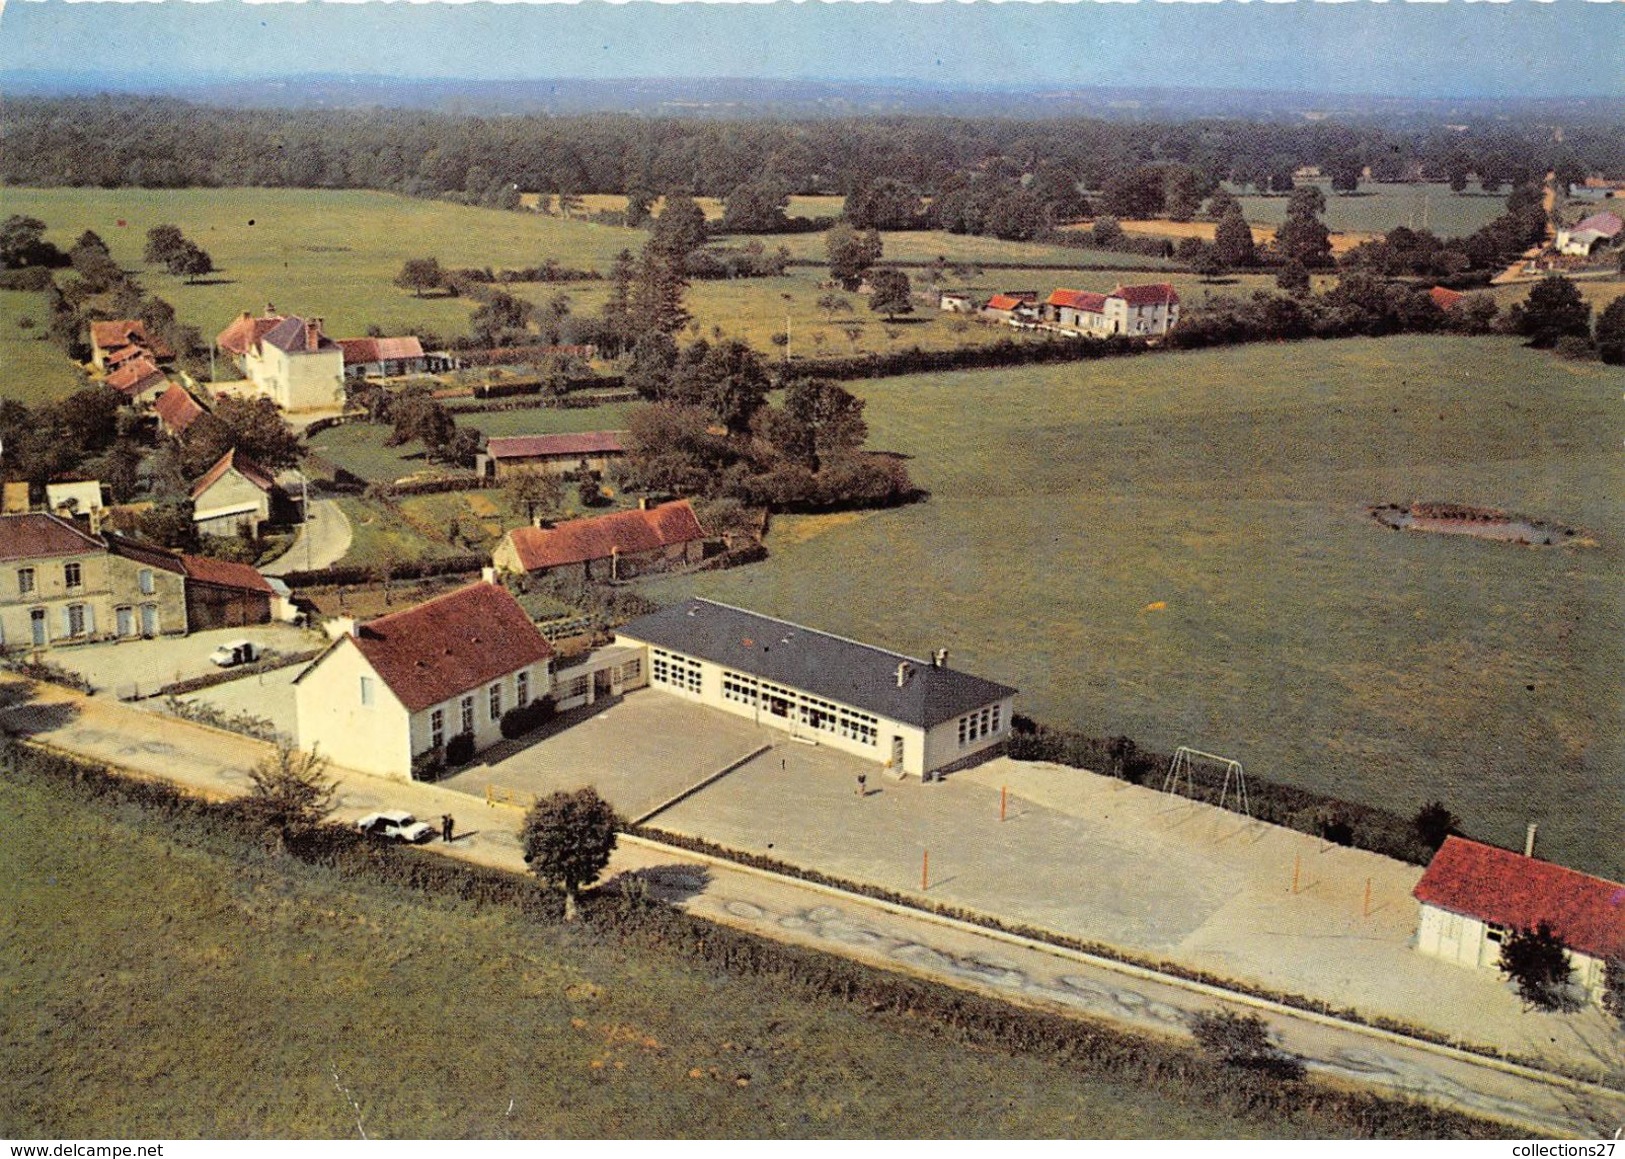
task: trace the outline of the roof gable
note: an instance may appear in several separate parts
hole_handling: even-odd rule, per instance
[[[168,380],[164,374],[149,357],[144,354],[131,360],[105,378],[106,385],[123,393],[132,396]]]
[[[360,626],[350,640],[408,711],[417,712],[469,692],[530,665],[542,663],[552,656],[552,649],[511,594],[499,586],[482,581]],[[320,657],[298,679],[302,681],[321,661]]]
[[[928,728],[1014,695],[1015,689],[953,669],[708,600],[692,599],[630,622],[618,631],[621,635],[694,656],[894,720]]]
[[[1446,839],[1412,893],[1421,903],[1514,929],[1531,929],[1543,921],[1572,949],[1599,959],[1625,954],[1625,885],[1488,845],[1453,836]]]
[[[706,535],[687,500],[680,500],[648,510],[625,511],[592,518],[571,520],[549,529],[529,527],[516,529],[508,534],[520,563],[529,572],[612,557],[613,553],[635,554],[704,539]]]
[[[167,390],[155,401],[154,410],[165,427],[175,434],[182,433],[206,412],[180,384],[171,384]]]
[[[277,485],[266,470],[245,456],[240,454],[235,447],[226,452],[192,487],[191,497],[195,500],[218,482],[229,472],[234,471],[241,477],[258,489],[269,494]]]
[[[266,314],[257,318],[245,311],[217,336],[216,344],[222,349],[239,356],[246,354],[271,329],[283,321],[283,317],[277,314],[268,306]]]

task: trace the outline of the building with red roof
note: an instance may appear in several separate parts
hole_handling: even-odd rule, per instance
[[[172,384],[154,401],[153,408],[163,431],[172,437],[179,437],[206,413],[202,407],[185,388],[178,384]]]
[[[668,566],[697,561],[703,557],[703,544],[707,536],[687,500],[680,500],[655,507],[567,521],[550,528],[525,527],[507,533],[492,554],[497,569],[513,574],[544,574],[561,569],[580,568],[584,579],[624,579],[659,566]]]
[[[125,361],[105,378],[106,385],[118,391],[129,401],[137,404],[154,400],[168,388],[170,383],[167,377],[147,355],[142,354]]]
[[[1430,299],[1441,312],[1447,312],[1465,297],[1464,293],[1440,286],[1435,286],[1429,292]]]
[[[450,739],[466,733],[476,753],[501,739],[502,715],[550,693],[552,648],[511,594],[494,583],[480,582],[360,625],[353,625],[294,679],[300,746],[316,748],[342,766],[409,781],[415,769],[442,756]]]
[[[331,408],[343,405],[344,355],[341,346],[322,332],[322,319],[278,315],[269,304],[264,315],[257,318],[245,311],[216,337],[217,348],[233,358],[244,377],[252,381],[259,392],[285,410],[296,411]]]
[[[1002,321],[1014,323],[1036,319],[1038,315],[1037,291],[1005,291],[993,295],[984,306],[981,312],[983,316]]]
[[[1412,892],[1421,907],[1417,941],[1419,951],[1471,968],[1496,969],[1502,944],[1509,933],[1547,924],[1569,949],[1576,982],[1600,997],[1606,960],[1625,958],[1625,885],[1485,844],[1453,836],[1447,839]]]
[[[423,373],[428,369],[428,359],[417,336],[400,337],[337,339],[343,355],[344,373],[347,378],[386,377]]]
[[[244,528],[257,537],[261,525],[285,509],[287,498],[270,473],[233,447],[223,455],[192,487],[193,521],[200,533],[225,536],[237,534]]]
[[[194,555],[180,555],[179,562],[186,581],[186,602],[187,620],[191,631],[271,623],[277,596],[270,582],[250,565]]]
[[[105,370],[135,356],[144,355],[154,362],[164,362],[173,358],[173,351],[160,340],[149,338],[143,321],[133,319],[92,321],[89,326],[92,361],[98,370]]]
[[[561,476],[572,473],[601,475],[611,464],[625,457],[624,431],[594,431],[562,434],[497,437],[489,438],[486,449],[476,457],[476,468],[480,473],[504,479],[525,471]]]
[[[1045,321],[1063,329],[1092,334],[1100,333],[1106,325],[1105,317],[1106,295],[1097,293],[1067,289],[1056,289],[1048,297],[1042,307],[1041,314]]]
[[[1128,286],[1119,285],[1105,298],[1104,311],[1108,333],[1147,338],[1165,335],[1177,325],[1181,300],[1174,287],[1168,282]]]

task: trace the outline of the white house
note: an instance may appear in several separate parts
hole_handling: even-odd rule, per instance
[[[480,582],[355,627],[338,638],[294,680],[300,746],[317,749],[340,765],[402,780],[413,778],[414,762],[432,761],[456,735],[469,734],[476,753],[501,739],[500,722],[504,713],[549,693],[552,649],[513,596],[496,584]]]
[[[283,501],[282,491],[269,472],[233,448],[220,458],[192,487],[193,521],[199,533],[223,536],[235,535],[245,528],[253,535],[258,535],[261,525],[271,520]]]
[[[1575,979],[1596,1000],[1602,995],[1606,960],[1625,956],[1625,886],[1499,848],[1452,836],[1440,847],[1413,892],[1421,907],[1416,945],[1419,951],[1472,969],[1497,969],[1502,944],[1511,931],[1532,929],[1545,922],[1568,948]]]
[[[1015,689],[948,668],[945,649],[927,662],[712,601],[693,598],[631,622],[617,631],[617,644],[647,647],[650,687],[872,760],[895,771],[928,779],[977,762],[1000,750],[1009,737]]]
[[[1179,296],[1171,284],[1157,283],[1131,286],[1119,286],[1105,298],[1104,309],[1107,333],[1142,337],[1163,336],[1177,325],[1180,306]]]
[[[1603,212],[1589,216],[1572,227],[1558,230],[1555,241],[1556,250],[1561,254],[1577,256],[1588,256],[1600,245],[1612,244],[1620,235],[1625,224],[1619,216],[1610,212]]]
[[[328,408],[343,404],[345,363],[343,348],[322,332],[322,320],[277,315],[269,305],[264,316],[256,318],[245,312],[217,337],[217,347],[234,358],[245,377],[252,381],[259,393],[274,400],[284,410],[293,411]]]

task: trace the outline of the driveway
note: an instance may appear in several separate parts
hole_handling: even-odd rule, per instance
[[[318,637],[286,624],[274,623],[197,632],[183,637],[162,637],[151,640],[129,640],[53,649],[48,659],[86,678],[99,693],[109,693],[121,699],[152,695],[158,688],[172,683],[222,671],[207,659],[213,649],[229,641],[247,639],[267,650],[288,653],[307,651],[324,643]]]
[[[312,498],[308,522],[301,524],[292,545],[281,557],[259,568],[265,576],[282,576],[291,572],[322,569],[338,563],[349,551],[352,541],[352,532],[348,519],[335,501]]]

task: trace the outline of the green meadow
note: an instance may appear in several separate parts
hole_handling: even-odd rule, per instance
[[[34,405],[67,395],[85,385],[85,379],[78,369],[46,335],[51,316],[45,294],[16,291],[0,291],[0,396]]]
[[[1327,207],[1324,220],[1333,231],[1382,233],[1401,225],[1417,229],[1425,228],[1443,238],[1467,236],[1505,212],[1505,192],[1494,195],[1480,194],[1475,185],[1462,194],[1453,193],[1446,184],[1363,183],[1353,195],[1334,194],[1327,183],[1318,183],[1326,197]],[[1284,221],[1288,197],[1239,196],[1246,219],[1252,224],[1278,226]]]
[[[652,584],[656,599],[698,593],[922,656],[947,646],[956,665],[1020,687],[1018,711],[1106,735],[1124,733],[1165,752],[1182,743],[1241,759],[1249,773],[1407,812],[1437,797],[1484,839],[1519,846],[1526,821],[1539,821],[1543,854],[1614,878],[1625,874],[1625,722],[1618,675],[1625,667],[1625,478],[1619,465],[1621,370],[1561,361],[1504,339],[1404,338],[1253,346],[1028,369],[919,376],[860,382],[872,446],[902,453],[928,501],[886,512],[775,519],[765,564]],[[1367,515],[1368,504],[1444,499],[1553,519],[1593,533],[1596,547],[1546,549],[1384,530]]]

